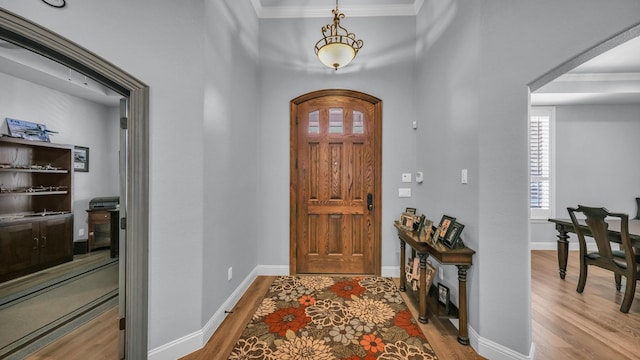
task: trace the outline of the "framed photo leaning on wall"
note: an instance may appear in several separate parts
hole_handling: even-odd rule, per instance
[[[464,225],[457,222],[453,222],[453,223],[450,227],[448,233],[444,239],[443,242],[446,246],[450,248],[454,248],[457,246],[460,236],[461,233],[464,227]]]
[[[438,283],[438,302],[442,304],[448,309],[449,299],[449,288],[441,283]]]

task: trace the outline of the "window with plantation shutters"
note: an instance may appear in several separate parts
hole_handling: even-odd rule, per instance
[[[532,219],[547,219],[552,217],[552,173],[553,169],[552,164],[552,139],[555,117],[555,108],[551,107],[532,107],[530,111],[529,132],[529,158],[530,180],[530,215]]]

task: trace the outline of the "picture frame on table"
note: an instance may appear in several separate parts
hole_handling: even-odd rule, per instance
[[[455,248],[458,244],[459,239],[463,229],[464,229],[464,225],[456,221],[454,221],[454,222],[450,227],[450,229],[446,237],[443,241],[444,245],[450,248]]]
[[[416,231],[418,235],[421,233],[424,222],[426,218],[427,217],[423,214],[424,215],[416,216],[415,219],[413,227],[415,231]]]
[[[79,172],[89,172],[89,148],[81,146],[74,146],[73,153],[73,163],[74,171]]]
[[[407,207],[405,211],[405,213],[411,214],[415,215],[417,210],[416,208]]]
[[[451,225],[455,222],[456,218],[447,215],[443,215],[440,222],[438,227],[439,231],[437,233],[436,241],[444,242],[451,228]]]
[[[425,218],[423,222],[420,230],[418,233],[418,237],[419,241],[424,242],[430,242],[430,239],[433,232],[433,224],[431,220]]]
[[[409,230],[413,230],[413,225],[415,218],[414,214],[406,213],[406,212],[401,214],[400,225],[405,229]]]
[[[438,302],[448,308],[449,300],[450,299],[449,288],[441,283],[438,283]]]
[[[438,227],[432,226],[432,228],[431,235],[429,236],[427,241],[432,245],[435,246],[438,242],[438,235],[440,231],[440,227]]]

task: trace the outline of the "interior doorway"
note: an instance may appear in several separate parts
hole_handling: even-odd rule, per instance
[[[126,225],[126,252],[128,256],[124,260],[126,269],[124,287],[127,295],[123,306],[127,316],[120,321],[120,329],[130,329],[123,335],[125,346],[124,358],[147,358],[147,285],[148,243],[148,115],[148,86],[87,50],[38,25],[0,8],[0,38],[58,62],[114,90],[129,100],[126,124],[128,134],[126,142],[127,154],[127,173],[126,186],[128,198],[125,207],[127,216]]]
[[[382,100],[363,93],[347,90],[321,90],[298,97],[291,102],[291,170],[290,273],[366,274],[380,275],[381,271],[381,146]]]

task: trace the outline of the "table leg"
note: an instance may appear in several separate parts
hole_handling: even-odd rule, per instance
[[[556,229],[558,232],[557,249],[559,269],[559,274],[561,279],[565,279],[568,255],[569,241],[568,242],[569,237],[567,232],[564,226],[560,224],[556,224]]]
[[[428,255],[427,253],[417,253],[420,262],[419,269],[419,292],[419,316],[418,320],[422,323],[428,323],[427,295],[426,286],[426,263]]]
[[[400,286],[399,290],[403,292],[407,291],[406,290],[406,283],[405,262],[406,243],[404,240],[400,239]]]
[[[458,290],[459,294],[459,330],[457,339],[459,343],[465,345],[469,345],[467,318],[467,269],[470,267],[466,265],[458,265],[458,274],[459,286]]]

